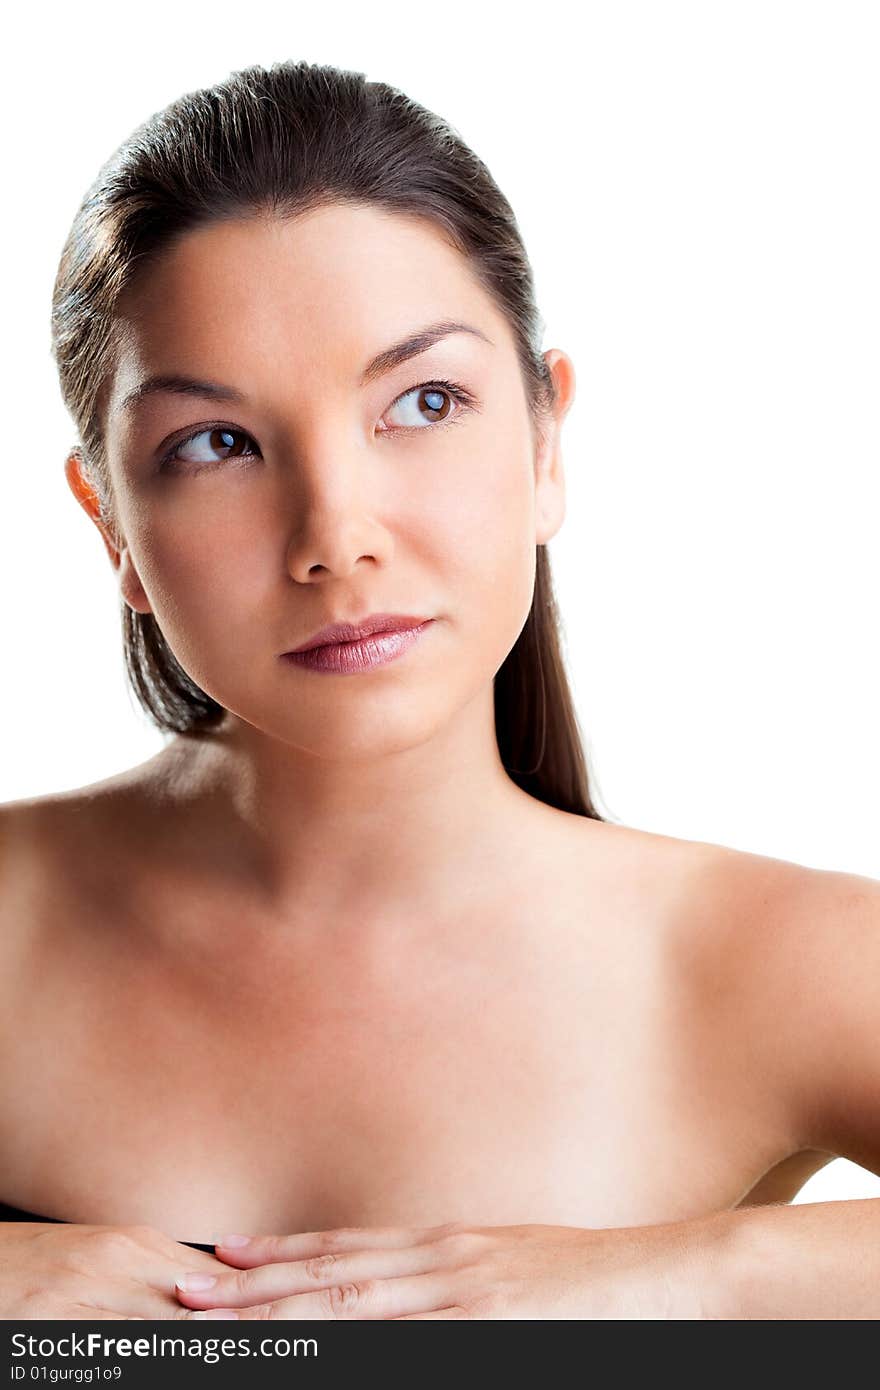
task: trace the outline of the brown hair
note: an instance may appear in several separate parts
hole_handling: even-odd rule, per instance
[[[300,61],[248,67],[214,86],[186,94],[140,124],[103,165],[77,211],[62,253],[52,299],[52,348],[64,401],[80,434],[76,449],[99,500],[101,517],[119,541],[102,427],[103,391],[111,377],[121,296],[173,242],[191,229],[225,217],[263,214],[287,217],[327,203],[353,201],[433,219],[458,248],[512,327],[536,438],[554,400],[554,384],[541,350],[543,326],[535,304],[532,272],[513,212],[487,169],[451,126],[390,85],[365,79],[365,74]],[[593,804],[582,740],[560,649],[559,625],[546,546],[538,546],[533,600],[526,623],[494,679],[496,736],[503,765],[515,783],[534,797],[569,812],[605,821]],[[125,666],[132,691],[154,724],[166,732],[188,735],[205,733],[221,721],[226,711],[192,681],[173,655],[153,614],[136,612],[122,600]]]

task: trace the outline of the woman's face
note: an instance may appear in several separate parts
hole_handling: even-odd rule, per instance
[[[557,428],[573,392],[573,372],[565,354],[548,354],[561,396],[547,444],[538,450],[509,324],[433,223],[360,205],[331,205],[288,221],[235,219],[187,233],[125,300],[116,370],[105,395],[107,447],[123,549],[116,557],[123,596],[136,611],[152,611],[178,661],[203,690],[246,722],[291,745],[325,756],[375,753],[420,742],[490,683],[527,620],[534,582],[535,546],[554,535],[564,515]],[[360,674],[321,675],[280,659],[329,622],[360,620],[376,611],[416,615],[435,620],[402,658]],[[462,323],[477,331],[448,333],[418,355],[364,369],[379,353],[439,321]],[[194,387],[136,392],[154,377],[174,377],[224,388],[225,398]]]

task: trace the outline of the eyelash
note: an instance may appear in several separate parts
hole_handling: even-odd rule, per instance
[[[462,413],[474,408],[474,398],[460,384],[447,380],[429,380],[408,388],[392,401],[389,410],[415,391],[440,389],[457,401],[461,409],[448,418],[418,427],[399,426],[389,433],[416,434],[458,423]],[[177,452],[201,434],[219,429],[226,429],[254,443],[252,436],[236,427],[230,427],[224,422],[203,424],[172,444],[160,460],[160,468],[173,471],[176,464],[179,471],[194,472],[217,468],[219,464],[208,463],[190,464],[177,459]],[[234,456],[234,460],[249,459],[253,454]]]

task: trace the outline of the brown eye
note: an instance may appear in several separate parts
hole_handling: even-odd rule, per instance
[[[421,388],[418,394],[418,408],[427,410],[435,420],[445,418],[451,408],[451,402],[446,392],[432,388]]]
[[[406,392],[393,403],[390,411],[398,413],[397,428],[417,429],[434,424],[442,424],[466,408],[467,398],[461,389],[436,383],[425,383]]]
[[[176,444],[165,458],[164,462],[178,462],[199,467],[222,461],[227,458],[242,456],[247,457],[254,453],[253,449],[243,450],[241,446],[244,441],[250,441],[250,436],[241,431],[224,426],[218,426],[202,429]]]

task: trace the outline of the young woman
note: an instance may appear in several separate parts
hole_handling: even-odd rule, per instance
[[[353,1317],[829,1316],[827,1277],[839,1273],[845,1317],[876,1296],[848,1277],[843,1249],[856,1213],[877,1246],[876,1202],[780,1208],[835,1153],[878,1168],[878,887],[874,881],[626,828],[597,811],[562,661],[546,545],[564,521],[561,427],[574,395],[574,366],[562,350],[543,351],[529,263],[511,209],[484,166],[450,127],[391,87],[325,66],[281,64],[245,70],[154,115],[106,163],[80,206],[64,250],[53,297],[53,344],[63,395],[79,434],[66,463],[67,482],[105,544],[120,590],[127,669],[136,696],[168,739],[157,757],[96,785],[1,807],[4,982],[0,1315],[68,1318]]]

